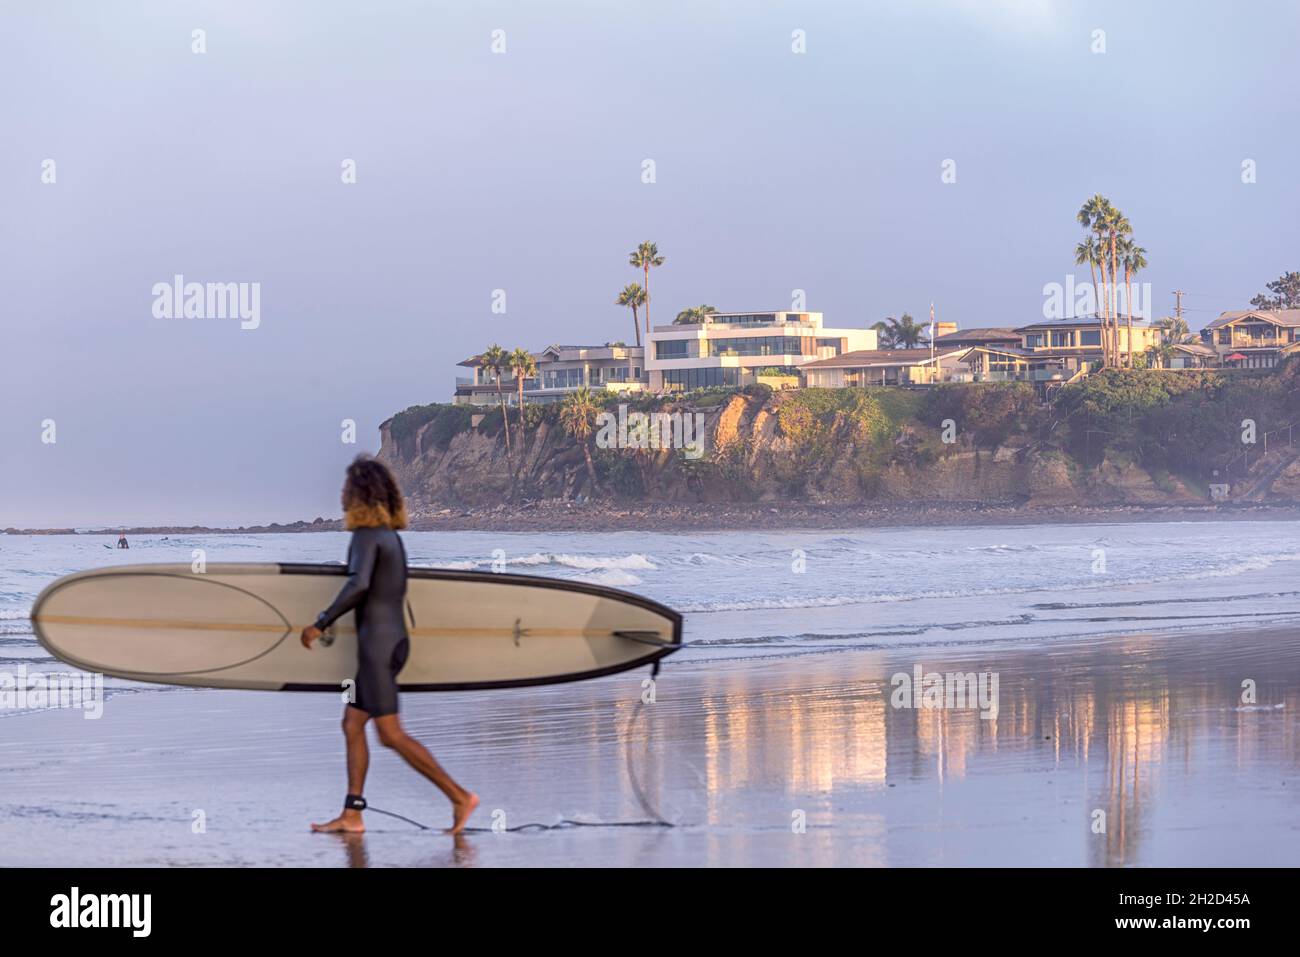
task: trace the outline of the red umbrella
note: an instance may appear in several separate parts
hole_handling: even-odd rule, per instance
[[[1240,353],[1234,353],[1225,357],[1227,361],[1241,361],[1247,358],[1246,356]]]

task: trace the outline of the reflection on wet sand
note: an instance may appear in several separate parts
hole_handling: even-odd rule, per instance
[[[404,725],[482,799],[473,834],[456,842],[436,828],[449,812],[445,798],[386,749],[375,747],[366,789],[372,803],[431,827],[369,815],[364,839],[309,834],[304,823],[345,781],[335,703],[311,696],[212,691],[123,696],[101,722],[56,712],[5,719],[6,800],[0,816],[22,840],[7,841],[5,863],[76,865],[558,866],[1293,865],[1299,859],[1300,637],[1285,631],[1025,643],[994,643],[950,649],[830,652],[721,663],[681,656],[668,660],[644,708],[645,673],[522,690],[404,697]],[[977,708],[895,708],[891,678],[920,664],[925,672],[999,674],[997,717],[982,718]],[[188,828],[193,808],[223,808],[201,836]],[[625,826],[661,815],[676,827]],[[1254,681],[1254,700],[1243,700],[1243,682]]]
[[[772,666],[688,676],[700,686],[697,708],[656,705],[653,781],[669,776],[678,801],[698,811],[691,823],[722,828],[789,829],[791,811],[806,809],[808,821],[855,845],[858,863],[904,863],[896,852],[941,848],[950,863],[999,863],[998,846],[1018,860],[1031,855],[1026,835],[1040,832],[1058,862],[1116,867],[1168,859],[1167,843],[1145,848],[1152,828],[1172,826],[1227,832],[1259,827],[1260,793],[1279,786],[1297,768],[1297,691],[1300,661],[1294,636],[1264,632],[1215,637],[1131,637],[1034,649],[992,648],[978,656],[926,653],[925,671],[1000,673],[999,711],[992,719],[974,710],[896,708],[891,703],[891,675],[911,670],[916,661],[885,653],[830,655]],[[670,771],[695,742],[701,788]],[[1001,831],[998,840],[966,841],[970,829]],[[833,839],[817,862],[846,861]],[[660,697],[676,701],[674,685],[684,675],[669,675]],[[1256,683],[1256,702],[1243,705],[1243,680]],[[965,844],[993,858],[964,859]]]

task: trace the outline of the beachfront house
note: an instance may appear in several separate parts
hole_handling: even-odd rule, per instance
[[[1073,370],[1091,363],[1101,363],[1103,359],[1101,319],[1096,318],[1044,321],[1019,328],[1017,332],[1022,336],[1022,348],[1035,359],[1058,358],[1065,360],[1065,368]],[[1131,338],[1128,319],[1121,315],[1118,322],[1118,344],[1121,354],[1145,355],[1147,349],[1160,344],[1162,331],[1155,324],[1135,317],[1132,321]]]
[[[835,388],[892,385],[926,385],[946,381],[954,381],[962,371],[962,361],[971,348],[935,348],[933,355],[929,349],[859,350],[805,364],[800,370],[805,386]]]
[[[637,391],[644,386],[644,348],[617,343],[607,343],[603,345],[551,345],[533,355],[537,368],[537,376],[524,380],[524,398],[526,403],[545,403],[558,401],[579,388]],[[457,378],[453,402],[457,404],[494,405],[499,403],[496,376],[482,366],[482,355],[463,360],[457,365],[471,370],[471,375]],[[510,406],[517,402],[517,381],[508,370],[501,378],[500,388]]]
[[[1197,369],[1213,367],[1219,365],[1219,358],[1215,350],[1205,345],[1197,343],[1179,343],[1172,346],[1167,368],[1174,369]]]
[[[1300,309],[1258,310],[1224,312],[1201,331],[1202,344],[1213,350],[1225,368],[1273,368],[1284,358],[1300,351]]]
[[[1007,327],[982,327],[942,333],[935,340],[936,347],[960,348],[965,347],[1006,348],[1018,349],[1022,343],[1022,336],[1016,329]]]
[[[766,312],[713,313],[698,323],[678,323],[655,326],[647,338],[646,364],[649,390],[655,392],[690,390],[710,386],[743,386],[756,382],[759,375],[778,377],[798,375],[800,369],[813,362],[855,351],[877,348],[876,330],[824,327],[822,313],[774,310]]]

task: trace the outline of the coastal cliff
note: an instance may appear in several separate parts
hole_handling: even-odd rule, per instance
[[[544,501],[625,505],[757,505],[998,506],[1034,509],[1121,506],[1203,506],[1212,501],[1293,504],[1300,501],[1300,434],[1291,437],[1289,425],[1298,400],[1292,373],[1229,380],[1207,373],[1105,372],[1080,385],[1065,388],[1048,403],[1024,385],[952,386],[933,390],[879,389],[731,390],[605,405],[611,417],[653,414],[698,425],[696,448],[637,448],[624,429],[589,442],[597,480],[593,488],[581,445],[562,427],[557,406],[528,407],[521,435],[517,410],[510,410],[510,453],[500,411],[441,405],[414,407],[383,423],[380,457],[396,471],[417,519],[451,511]]]

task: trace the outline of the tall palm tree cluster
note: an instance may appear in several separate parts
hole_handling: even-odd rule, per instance
[[[1132,278],[1148,265],[1145,249],[1133,242],[1131,225],[1126,216],[1101,194],[1095,194],[1082,205],[1075,218],[1087,233],[1086,238],[1075,247],[1075,265],[1088,264],[1091,269],[1097,304],[1097,315],[1101,322],[1101,337],[1104,366],[1133,366]],[[1127,315],[1127,350],[1121,346],[1118,288],[1122,281],[1125,287],[1125,303]]]
[[[629,265],[642,270],[645,284],[634,283],[626,284],[616,298],[615,304],[631,309],[634,326],[635,342],[638,348],[642,346],[641,323],[638,319],[638,310],[644,307],[644,324],[647,337],[650,331],[649,306],[650,301],[649,286],[650,270],[663,265],[665,258],[659,253],[656,243],[649,241],[643,241],[629,255]],[[629,354],[629,381],[635,368],[632,358]]]
[[[498,344],[493,343],[479,357],[480,369],[494,379],[501,409],[507,455],[513,483],[515,471],[509,421],[502,381],[512,374],[517,392],[518,420],[516,440],[522,452],[526,426],[523,394],[525,381],[537,375],[536,357],[521,347],[508,352]]]

